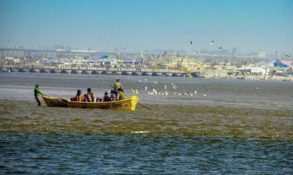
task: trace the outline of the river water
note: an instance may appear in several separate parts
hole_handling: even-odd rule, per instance
[[[52,74],[16,73],[0,73],[0,174],[120,174],[289,174],[293,174],[293,83],[284,81],[225,80],[165,77],[119,76],[128,96],[138,92],[140,102],[152,110],[145,109],[143,105],[138,105],[136,111],[124,111],[93,109],[54,108],[48,107],[43,103],[41,107],[37,107],[33,97],[34,84],[38,83],[43,93],[48,95],[68,98],[74,96],[77,88],[85,92],[87,87],[91,87],[96,95],[101,97],[105,91],[109,90],[117,76]]]

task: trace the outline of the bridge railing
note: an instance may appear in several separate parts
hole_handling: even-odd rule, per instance
[[[35,66],[37,67],[27,66],[9,65],[2,65],[4,66],[0,66],[0,68],[13,69],[28,69],[33,70],[31,69],[36,69],[41,70],[39,69],[52,70],[58,70],[60,71],[65,70],[69,70],[74,71],[72,70],[85,71],[102,71],[119,72],[137,72],[156,73],[191,73],[189,72],[178,70],[159,69],[151,69],[145,68],[141,69],[131,68],[109,68],[100,67],[90,68],[61,68],[50,66]],[[196,72],[195,70],[194,72]]]

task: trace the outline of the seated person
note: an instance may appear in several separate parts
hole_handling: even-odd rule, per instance
[[[118,90],[118,100],[122,100],[125,99],[125,95],[123,90],[124,89],[120,88]]]
[[[116,94],[114,90],[112,90],[111,89],[110,94],[111,101],[116,101],[117,99],[117,98]]]
[[[87,92],[84,96],[84,101],[87,102],[95,102],[96,100],[92,91],[91,92],[91,88],[89,88],[88,87]]]
[[[101,98],[97,97],[96,100],[96,102],[102,102],[104,100]]]
[[[82,95],[82,93],[80,89],[79,90],[78,88],[77,93],[75,97],[70,99],[71,101],[75,101],[82,102],[84,99]]]
[[[111,99],[108,95],[108,92],[105,92],[103,99],[104,102],[111,101]]]

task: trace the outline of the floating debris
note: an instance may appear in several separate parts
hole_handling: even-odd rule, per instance
[[[150,131],[131,131],[131,134],[143,134],[150,133]]]

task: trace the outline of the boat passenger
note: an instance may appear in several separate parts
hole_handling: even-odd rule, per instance
[[[117,99],[117,98],[116,94],[114,90],[111,90],[110,93],[110,97],[111,101],[116,101]]]
[[[74,101],[76,101],[80,102],[84,101],[84,99],[82,95],[82,92],[79,88],[77,91],[76,97],[75,95]]]
[[[118,90],[118,99],[121,100],[125,99],[125,95],[123,90],[124,89],[120,88]]]
[[[91,92],[91,88],[89,88],[88,87],[87,92],[84,96],[84,101],[87,102],[95,102],[95,97],[92,91]]]
[[[100,102],[104,100],[103,99],[98,97],[96,98],[96,102]]]
[[[103,99],[104,102],[109,101],[111,101],[111,99],[108,95],[108,92],[105,92]]]
[[[118,90],[119,88],[123,89],[123,87],[120,81],[120,79],[116,79],[116,83],[115,81],[113,88],[114,88],[114,92],[116,96],[117,98],[118,96]]]
[[[41,103],[38,97],[40,95],[45,95],[40,91],[39,86],[40,85],[36,84],[34,90],[34,95],[35,99],[38,104],[38,106],[41,106]]]

